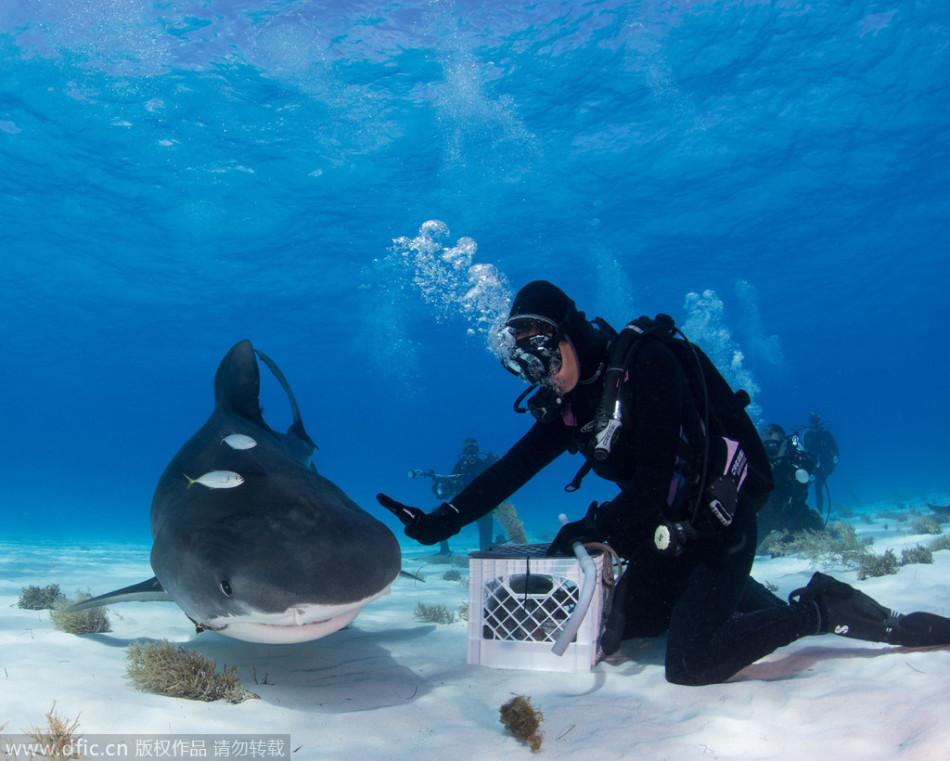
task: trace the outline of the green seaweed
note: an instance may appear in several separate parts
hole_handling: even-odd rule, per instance
[[[936,550],[950,548],[950,541],[941,536],[924,546],[920,544],[912,548],[903,549],[900,560],[891,549],[879,555],[870,551],[871,539],[859,540],[854,527],[847,523],[838,522],[831,529],[824,531],[806,531],[782,536],[767,543],[766,549],[773,556],[800,554],[819,565],[841,565],[858,569],[858,579],[895,574],[901,566],[916,563],[933,563],[932,553]],[[915,533],[942,533],[937,523],[931,519],[917,517],[912,524]]]
[[[230,703],[239,703],[259,696],[243,687],[239,680],[237,667],[225,666],[221,673],[215,672],[215,661],[181,646],[163,640],[157,643],[135,642],[127,650],[127,676],[143,691],[174,697],[210,702],[223,699]]]
[[[444,624],[450,624],[455,622],[456,618],[455,612],[449,609],[444,603],[428,604],[421,601],[417,601],[414,617],[419,620],[429,623]]]
[[[851,524],[839,521],[830,528],[823,531],[803,531],[768,542],[766,549],[773,557],[786,555],[801,554],[816,564],[826,566],[840,564],[851,567],[859,567],[863,558],[869,555],[869,547],[873,542],[873,538],[858,539],[855,529]]]
[[[883,554],[879,555],[872,553],[868,553],[859,558],[857,579],[861,580],[872,577],[896,574],[899,569],[900,564],[896,556],[892,550],[888,549]]]
[[[901,565],[916,564],[933,564],[933,553],[931,549],[919,544],[911,548],[906,548],[902,550],[901,561]]]
[[[911,523],[911,529],[913,533],[920,534],[941,535],[943,532],[938,522],[933,517],[920,517],[914,519]]]
[[[531,698],[523,695],[517,695],[502,705],[499,710],[501,723],[517,738],[528,744],[532,751],[536,752],[540,750],[544,734],[540,729],[543,718],[543,714],[532,706]]]
[[[56,603],[66,598],[65,597],[57,584],[52,584],[45,587],[40,587],[32,585],[22,588],[18,602],[18,607],[22,609],[36,610],[53,609]]]
[[[803,555],[814,563],[823,566],[841,565],[857,569],[859,579],[895,574],[903,564],[915,562],[926,562],[927,549],[918,545],[914,550],[905,550],[900,561],[891,549],[881,554],[874,553],[869,549],[874,540],[867,538],[860,541],[853,526],[844,522],[837,522],[831,529],[824,531],[805,531],[782,537],[768,544],[767,551],[774,556],[797,554]]]
[[[461,581],[463,577],[462,573],[456,568],[450,568],[442,576],[443,580],[450,581]]]
[[[80,611],[70,611],[66,609],[71,605],[90,598],[88,593],[78,592],[76,598],[72,599],[60,598],[50,612],[50,618],[55,628],[64,632],[77,635],[106,632],[111,631],[111,625],[105,607],[90,608]]]

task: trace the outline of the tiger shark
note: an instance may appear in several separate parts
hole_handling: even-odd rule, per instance
[[[317,473],[311,461],[315,446],[304,428],[297,404],[286,378],[272,360],[244,340],[232,347],[218,366],[214,381],[214,408],[208,420],[177,452],[159,479],[153,496],[150,519],[153,542],[150,558],[154,578],[75,604],[74,610],[133,600],[173,600],[201,631],[212,630],[240,640],[264,643],[294,643],[320,638],[348,625],[365,605],[386,594],[400,572],[401,556],[397,539],[386,526],[356,505],[338,486]],[[284,435],[272,430],[264,420],[259,402],[260,374],[257,356],[270,368],[288,396],[294,419]]]

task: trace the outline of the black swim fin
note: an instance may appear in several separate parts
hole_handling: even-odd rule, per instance
[[[789,604],[814,603],[818,607],[821,619],[818,633],[832,633],[851,638],[911,647],[921,647],[950,644],[950,619],[930,613],[920,612],[903,615],[880,604],[867,595],[827,575],[816,571],[806,587],[795,590],[789,596]]]

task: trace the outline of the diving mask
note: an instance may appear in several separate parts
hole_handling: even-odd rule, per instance
[[[506,334],[501,357],[504,367],[528,384],[553,385],[553,377],[560,370],[562,361],[558,337],[541,333],[516,339],[511,327],[504,329]]]
[[[778,459],[782,455],[784,447],[784,440],[767,439],[763,443],[767,455],[770,460]]]

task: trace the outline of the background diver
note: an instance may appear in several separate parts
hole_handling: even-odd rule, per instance
[[[432,470],[411,470],[408,474],[410,478],[426,477],[433,479],[432,492],[441,500],[449,502],[478,475],[499,459],[492,453],[481,453],[478,440],[470,436],[462,441],[462,451],[450,474],[441,475]],[[479,538],[479,549],[483,551],[492,547],[493,527],[492,513],[489,512],[477,519]],[[439,555],[451,555],[448,539],[443,539],[440,543]]]
[[[816,509],[819,514],[824,514],[824,506],[825,495],[828,490],[827,480],[831,475],[839,461],[839,449],[835,438],[826,424],[822,422],[821,417],[816,411],[809,414],[808,425],[800,432],[799,437],[803,450],[813,456],[817,462],[817,469],[814,482],[815,500]]]
[[[771,652],[804,636],[827,633],[906,646],[950,644],[950,620],[930,613],[897,614],[857,590],[822,573],[815,573],[807,586],[792,592],[788,605],[749,578],[756,546],[756,514],[773,486],[760,438],[744,410],[736,413],[735,402],[749,399],[733,393],[709,363],[704,389],[691,384],[692,370],[681,349],[659,331],[644,329],[638,341],[636,320],[619,337],[603,319],[589,322],[560,288],[542,280],[524,286],[515,297],[507,322],[497,336],[502,361],[508,369],[540,390],[526,403],[535,423],[511,449],[450,501],[427,513],[380,493],[376,499],[404,523],[406,535],[426,545],[442,541],[491,510],[565,451],[580,452],[593,472],[620,487],[614,500],[591,504],[584,518],[562,527],[550,552],[569,554],[573,541],[608,541],[627,561],[600,642],[606,655],[617,650],[621,638],[655,636],[667,631],[665,674],[670,682],[687,685],[719,683]],[[602,428],[605,391],[614,395],[616,412]],[[726,428],[734,434],[731,446],[722,434]]]
[[[770,533],[791,534],[804,530],[819,531],[826,526],[822,516],[808,506],[807,501],[811,485],[814,480],[818,467],[814,457],[800,448],[797,435],[788,436],[780,425],[772,423],[763,427],[761,435],[773,474],[774,486],[765,505],[757,515],[758,531],[757,544],[762,547]]]

